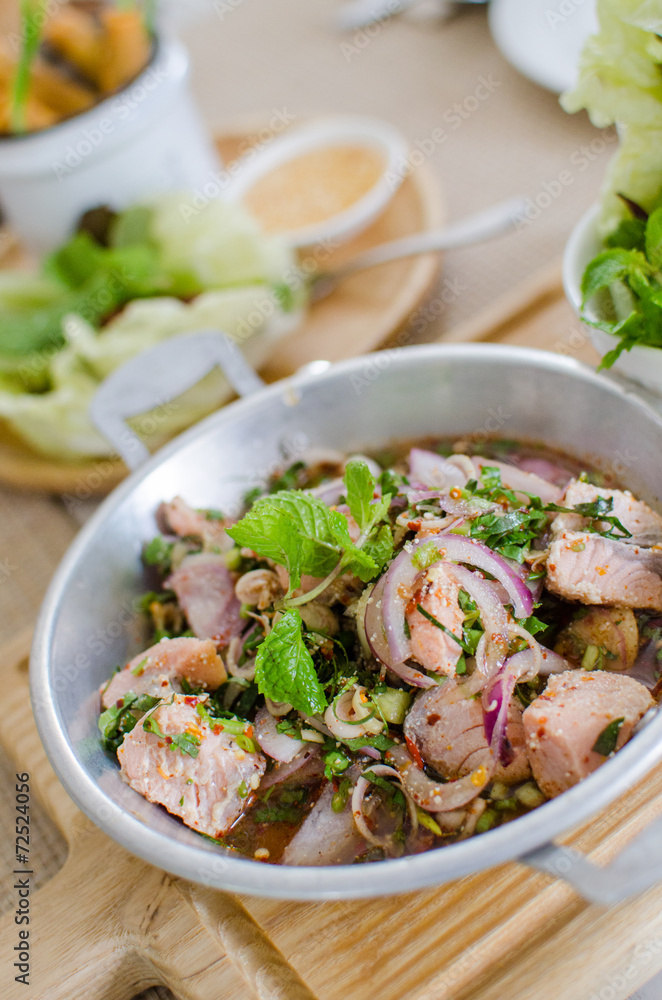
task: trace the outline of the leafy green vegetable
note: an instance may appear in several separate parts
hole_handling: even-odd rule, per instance
[[[593,747],[593,751],[605,757],[608,756],[615,751],[621,727],[625,719],[622,717],[613,720],[601,731]]]
[[[275,494],[259,498],[244,517],[227,532],[235,542],[287,568],[290,578],[289,598],[293,590],[299,586],[302,573],[324,579],[334,572],[350,571],[366,583],[380,571],[380,564],[367,552],[352,542],[346,518],[339,512],[329,508],[319,499],[303,492],[293,491],[280,491]],[[381,559],[386,556],[387,542],[383,534],[378,535],[373,547]],[[310,599],[310,594],[290,601],[290,605]],[[375,521],[380,515],[383,504],[374,515]]]
[[[102,713],[98,721],[98,728],[102,735],[102,744],[107,751],[115,752],[123,740],[124,736],[134,728],[138,720],[138,714],[149,711],[157,705],[160,699],[146,694],[138,695],[132,692],[128,692],[123,698],[121,706],[112,706]]]
[[[182,754],[186,754],[194,758],[198,756],[201,741],[199,737],[185,732],[184,733],[172,735],[163,733],[157,723],[154,717],[150,715],[143,722],[143,729],[148,732],[152,733],[162,739],[169,747],[178,749]]]
[[[327,706],[326,696],[317,676],[312,658],[303,640],[301,616],[295,608],[285,611],[258,649],[256,657],[256,680],[260,693],[278,702],[289,702],[296,710],[311,714],[321,713]]]
[[[175,544],[165,541],[161,535],[157,535],[151,542],[146,545],[143,551],[143,561],[148,565],[156,567],[163,576],[170,572],[171,566],[172,551]]]

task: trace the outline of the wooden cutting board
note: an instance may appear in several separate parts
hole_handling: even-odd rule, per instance
[[[296,331],[277,342],[260,373],[269,381],[287,376],[306,363],[320,359],[335,361],[375,349],[402,327],[432,289],[438,275],[440,255],[425,255],[371,269],[340,282],[329,296],[311,305]],[[121,461],[106,458],[79,463],[63,463],[37,454],[0,422],[0,483],[27,489],[89,497],[106,495],[126,474],[127,470]],[[329,270],[368,248],[406,235],[440,226],[443,221],[442,201],[436,180],[424,164],[406,178],[383,213],[367,230],[320,258],[319,266]],[[229,165],[254,141],[258,141],[258,133],[248,129],[239,133],[232,132],[216,140],[225,165]],[[30,268],[35,266],[8,231],[0,232],[0,267]],[[302,267],[307,264],[304,250],[301,255]]]
[[[297,903],[236,896],[200,887],[169,875],[128,854],[83,816],[64,792],[45,757],[30,710],[27,674],[28,634],[23,634],[0,652],[6,670],[0,742],[20,773],[29,771],[31,795],[40,800],[68,843],[69,853],[62,870],[32,894],[30,936],[32,967],[29,992],[4,973],[2,1000],[128,1000],[151,985],[167,985],[179,1000],[409,1000],[599,1000],[624,1000],[662,966],[662,886],[618,907],[602,908],[586,904],[567,886],[512,862],[443,886],[392,898],[324,903]],[[625,796],[564,840],[599,862],[607,862],[645,825],[662,813],[662,767]],[[0,954],[10,956],[18,938],[13,908],[0,920]],[[16,863],[17,879],[29,877],[20,872],[30,866]]]

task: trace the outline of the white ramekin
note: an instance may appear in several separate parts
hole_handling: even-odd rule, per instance
[[[176,39],[160,37],[149,66],[125,88],[85,112],[42,131],[0,139],[0,198],[7,222],[29,249],[43,252],[54,248],[69,236],[79,216],[89,208],[104,204],[120,210],[143,198],[165,190],[192,189],[207,182],[223,166],[195,106],[189,88],[189,58],[185,49]]]
[[[346,241],[362,231],[382,212],[402,182],[416,164],[410,162],[411,155],[407,140],[395,127],[379,119],[356,115],[329,117],[314,123],[290,128],[287,132],[262,145],[257,152],[251,151],[236,164],[232,179],[226,189],[226,196],[241,201],[256,181],[281,165],[307,152],[344,145],[359,146],[378,152],[383,156],[384,168],[377,181],[366,193],[347,209],[315,224],[280,234],[292,247],[304,247],[327,241]]]

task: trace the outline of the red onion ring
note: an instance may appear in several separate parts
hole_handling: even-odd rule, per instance
[[[423,771],[416,766],[406,748],[402,746],[393,746],[386,754],[387,760],[393,762],[401,777],[404,790],[409,793],[415,802],[429,812],[445,812],[461,808],[478,796],[492,778],[496,764],[493,755],[488,766],[483,765],[469,775],[443,784],[432,781]]]
[[[351,804],[354,823],[365,840],[388,851],[392,845],[391,838],[381,839],[375,836],[367,825],[363,812],[363,801],[370,781],[361,774],[353,790]],[[393,767],[380,764],[374,766],[370,766],[369,771],[378,777],[395,777],[402,786],[411,820],[414,836],[418,828],[418,817],[415,804],[405,789],[400,772]]]
[[[265,754],[278,761],[288,763],[295,758],[305,745],[304,742],[277,731],[277,721],[264,705],[257,713],[254,724],[255,738]]]
[[[405,633],[405,608],[414,590],[414,584],[421,571],[413,562],[414,554],[421,545],[435,545],[440,553],[440,559],[472,565],[489,573],[504,585],[517,618],[527,618],[533,610],[533,599],[531,593],[522,580],[504,561],[481,542],[444,532],[408,543],[391,565],[384,577],[382,617],[390,653],[391,665],[402,663],[410,656],[409,642]],[[486,587],[481,590],[481,607],[484,602],[488,611],[495,608],[497,600],[490,588]],[[487,630],[489,624],[483,621]],[[478,579],[473,573],[472,579]]]
[[[393,673],[414,687],[428,688],[434,686],[436,682],[425,674],[406,665],[402,662],[395,662],[392,657],[385,633],[382,609],[384,598],[383,594],[386,574],[378,580],[366,602],[364,622],[364,630],[369,647],[374,656],[381,662]]]
[[[559,487],[533,473],[527,472],[512,465],[480,456],[472,456],[472,462],[476,472],[476,478],[480,478],[481,472],[483,467],[497,468],[501,475],[501,481],[505,487],[514,491],[538,496],[543,503],[549,503],[558,499],[562,491]]]
[[[409,455],[409,476],[411,480],[419,480],[428,487],[464,486],[468,480],[462,470],[439,454],[421,448],[411,448]]]

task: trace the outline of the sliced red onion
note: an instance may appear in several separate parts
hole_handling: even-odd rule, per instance
[[[495,760],[492,755],[489,765],[483,765],[465,777],[446,783],[437,783],[428,778],[423,771],[416,766],[406,748],[402,746],[394,746],[386,753],[387,760],[392,761],[401,776],[404,790],[409,793],[416,803],[429,812],[445,812],[458,809],[475,799],[492,778],[495,767]]]
[[[381,761],[381,753],[375,748],[371,746],[362,747],[360,752],[370,757],[375,760]]]
[[[472,517],[500,509],[498,504],[487,501],[480,497],[462,498],[463,497],[454,498],[447,491],[433,490],[419,490],[409,489],[406,494],[410,504],[414,505],[427,500],[437,500],[439,508],[445,512],[461,517]]]
[[[472,565],[487,572],[503,585],[513,606],[516,617],[525,618],[531,614],[533,607],[532,594],[523,582],[502,559],[481,542],[444,532],[408,543],[391,565],[384,578],[382,617],[388,643],[392,666],[405,661],[410,655],[409,641],[405,633],[405,608],[413,593],[415,582],[421,570],[414,565],[413,557],[422,544],[436,545],[443,560]],[[481,602],[496,615],[497,600],[489,587],[481,588]],[[489,625],[483,620],[486,630]],[[478,579],[473,573],[471,579]]]
[[[508,715],[509,708],[516,684],[524,678],[532,679],[539,674],[549,674],[555,672],[563,672],[570,668],[566,660],[552,651],[536,643],[538,650],[531,648],[519,652],[510,657],[484,690],[482,701],[484,713],[484,725],[485,735],[496,759],[500,764],[507,766],[515,757],[507,735]]]
[[[440,455],[430,451],[418,448],[412,448],[409,454],[409,469],[410,479],[420,481],[429,487],[465,486],[468,477],[457,466]]]
[[[496,468],[500,471],[502,484],[506,487],[517,492],[521,492],[538,496],[545,504],[557,500],[561,493],[560,488],[537,475],[522,470],[512,465],[475,455],[472,459],[476,475],[478,479],[484,466]]]
[[[535,669],[538,663],[538,657],[532,649],[523,650],[513,655],[508,661],[511,668],[516,671],[518,680],[527,679],[533,679],[536,675],[547,676],[553,673],[563,672],[572,669],[571,665],[563,657],[539,643],[540,661],[538,669]]]
[[[434,686],[436,682],[425,674],[400,662],[394,662],[390,650],[386,637],[383,616],[383,610],[384,598],[383,594],[386,576],[385,574],[378,581],[367,600],[365,608],[364,628],[367,642],[373,655],[393,673],[414,687],[428,688]]]
[[[509,660],[488,685],[483,693],[484,729],[487,741],[490,745],[495,760],[504,766],[508,766],[514,759],[514,753],[507,735],[508,716],[511,699],[517,682],[517,672],[510,667],[512,660]]]
[[[286,763],[292,761],[305,745],[304,741],[297,740],[285,734],[278,732],[276,719],[264,705],[258,712],[254,724],[255,736],[258,743],[265,754],[274,759]]]
[[[260,790],[266,789],[276,784],[282,783],[298,772],[303,770],[306,765],[316,762],[319,753],[320,747],[309,744],[305,744],[305,749],[290,761],[281,763],[275,768],[265,774],[260,783]],[[320,771],[323,770],[323,762],[321,762]]]
[[[352,813],[356,827],[366,841],[389,851],[392,846],[391,838],[382,839],[375,836],[366,823],[363,811],[363,803],[370,781],[362,775],[358,779],[352,794]],[[411,820],[414,836],[418,828],[418,816],[415,804],[404,787],[401,775],[395,768],[381,764],[370,766],[369,771],[377,777],[395,777],[403,787]]]

